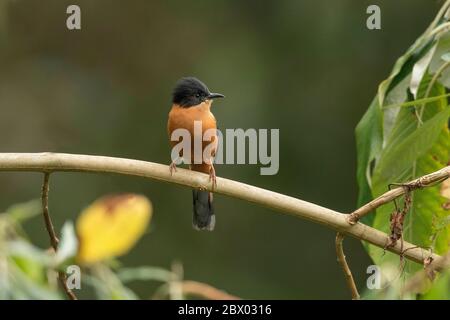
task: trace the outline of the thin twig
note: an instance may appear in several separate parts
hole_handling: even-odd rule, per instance
[[[184,295],[192,295],[211,300],[241,300],[239,297],[229,294],[223,291],[204,283],[199,282],[195,281],[190,281],[186,280],[182,282],[182,290]]]
[[[336,238],[336,248],[337,260],[341,266],[343,270],[347,284],[351,292],[352,298],[354,300],[359,300],[360,298],[353,276],[349,267],[347,263],[345,255],[343,249],[343,240],[345,236],[341,233],[337,233]]]
[[[47,231],[49,235],[51,245],[55,253],[57,252],[59,240],[55,232],[54,228],[49,212],[48,206],[49,184],[50,173],[45,171],[44,176],[44,180],[42,188],[42,194],[41,198],[42,202],[43,215]],[[66,274],[62,271],[58,271],[58,278],[60,283],[62,287],[69,299],[73,300],[77,300],[77,297],[67,285],[67,279]]]
[[[418,178],[409,182],[403,184],[397,188],[390,190],[382,195],[373,200],[351,213],[348,217],[348,222],[352,225],[359,221],[362,217],[372,212],[377,208],[396,199],[401,196],[405,194],[405,192],[432,186],[436,183],[441,182],[449,178],[450,174],[450,166],[447,166],[438,171],[429,174]]]
[[[41,197],[42,201],[42,205],[43,215],[45,223],[46,228],[49,235],[51,245],[55,252],[57,251],[59,240],[55,232],[53,224],[51,218],[49,214],[48,204],[49,184],[50,173],[45,172],[47,173],[44,173],[44,181],[42,187],[42,195]]]
[[[195,281],[185,280],[183,281],[179,281],[178,283],[180,290],[181,297],[177,296],[179,295],[173,296],[171,293],[171,285],[168,283],[166,283],[159,288],[151,298],[151,299],[156,300],[162,300],[167,298],[175,300],[179,300],[184,298],[184,296],[194,296],[210,300],[241,300],[241,298],[227,293],[210,285]]]
[[[137,176],[164,181],[171,183],[212,191],[212,187],[209,181],[209,175],[179,168],[172,176],[167,165],[129,159],[97,156],[51,153],[0,153],[0,171],[19,171],[42,172],[70,171],[120,174],[133,176]],[[279,212],[290,214],[325,226],[334,230],[367,242],[384,249],[388,237],[386,233],[360,223],[350,225],[347,220],[348,215],[305,201],[292,197],[239,182],[218,177],[214,192],[251,202],[273,209]],[[433,254],[428,250],[422,248],[407,249],[416,245],[404,241],[403,248],[408,250],[404,255],[407,259],[423,264],[423,256],[431,256],[438,269],[443,269],[444,266],[439,255]],[[386,249],[400,256],[402,250],[400,244]],[[403,188],[393,190],[394,194],[402,193]],[[445,169],[447,176],[450,171],[450,166]]]

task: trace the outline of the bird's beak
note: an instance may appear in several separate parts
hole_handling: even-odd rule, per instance
[[[224,95],[217,93],[211,93],[207,96],[207,99],[224,98],[225,97]]]

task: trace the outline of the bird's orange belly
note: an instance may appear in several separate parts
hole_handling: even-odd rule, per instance
[[[202,141],[202,152],[209,144],[214,143],[210,148],[212,153],[206,157],[214,157],[217,147],[216,121],[213,114],[209,110],[209,108],[205,108],[201,105],[193,107],[183,108],[177,106],[173,106],[169,114],[168,125],[168,131],[170,142],[172,147],[178,144],[180,141],[176,140],[172,142],[172,133],[177,129],[184,129],[188,130],[190,134],[191,156],[191,163],[194,163],[194,152],[195,140]],[[209,130],[214,130],[208,132],[207,141],[204,141],[204,133]],[[197,129],[195,130],[195,121],[199,121]],[[204,170],[195,170],[199,172]]]

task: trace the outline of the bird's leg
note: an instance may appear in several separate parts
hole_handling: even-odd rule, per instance
[[[176,163],[178,159],[178,158],[174,160],[173,160],[169,166],[170,173],[172,176],[174,171],[175,172],[177,171],[176,167]]]
[[[209,171],[209,181],[212,181],[212,189],[214,190],[217,185],[216,175],[214,166],[211,163]]]

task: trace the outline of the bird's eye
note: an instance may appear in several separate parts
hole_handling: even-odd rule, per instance
[[[194,95],[196,96],[194,97],[199,98],[200,96],[200,94],[198,93]]]

